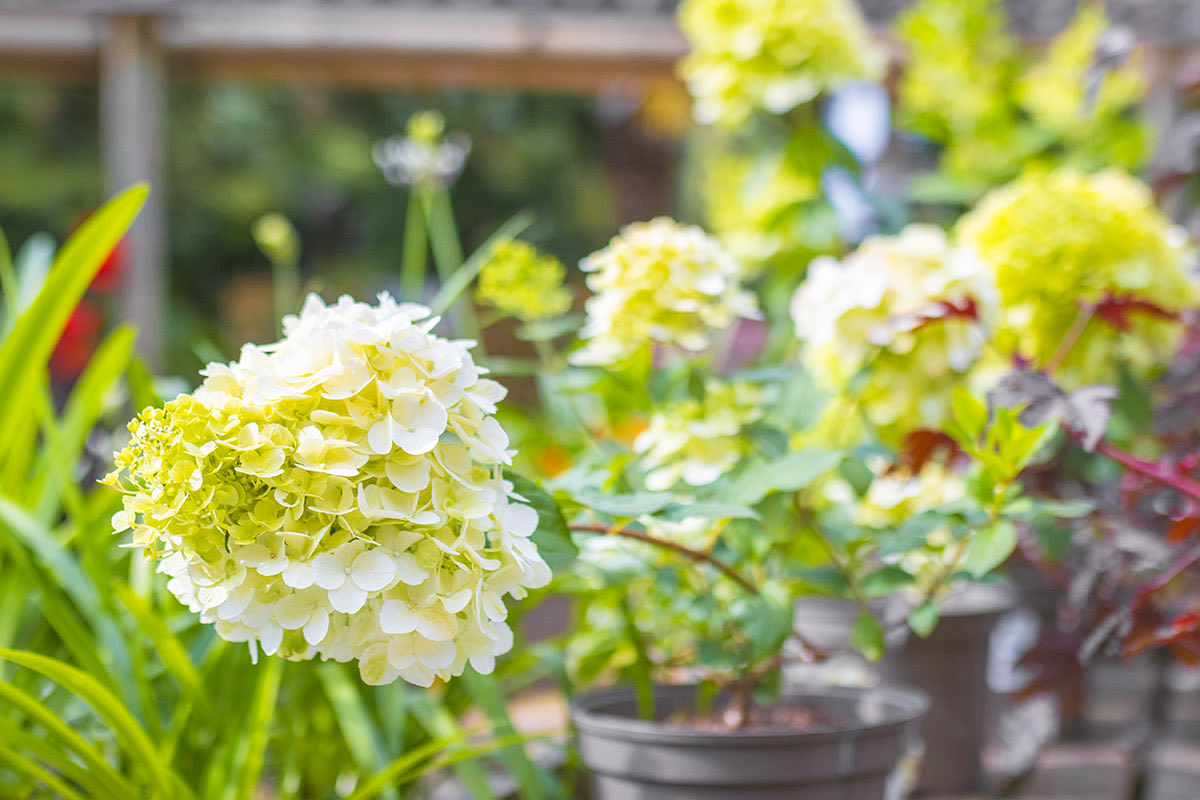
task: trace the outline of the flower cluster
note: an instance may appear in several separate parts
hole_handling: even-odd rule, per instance
[[[554,256],[540,253],[531,245],[518,240],[504,240],[493,247],[480,273],[477,295],[480,300],[509,315],[527,321],[558,316],[570,309],[572,301],[571,292],[563,285],[566,274],[565,266]]]
[[[759,314],[755,296],[740,285],[741,268],[736,260],[698,227],[684,225],[663,217],[627,226],[603,249],[585,258],[580,265],[594,294],[586,301],[587,318],[580,333],[585,345],[572,355],[572,362],[583,365],[616,365],[653,343],[672,345],[694,352],[707,348],[713,331],[725,329],[739,318],[756,318]]]
[[[986,277],[986,270],[969,250],[952,246],[940,229],[924,225],[911,225],[895,237],[873,237],[841,262],[825,256],[812,262],[807,278],[794,295],[790,308],[797,335],[805,342],[805,365],[824,388],[856,405],[885,440],[896,445],[908,433],[919,428],[940,428],[948,413],[951,390],[973,367],[986,339],[985,322],[993,302],[994,291]],[[846,409],[844,403],[833,405],[839,417]]]
[[[1121,359],[1142,374],[1152,369],[1175,344],[1180,327],[1169,315],[1197,303],[1200,294],[1187,266],[1186,237],[1154,205],[1150,189],[1127,174],[1111,170],[1090,176],[1064,167],[1054,171],[1033,171],[984,198],[959,224],[960,239],[977,251],[994,275],[1002,309],[995,341],[1004,353],[1018,354],[1036,365],[1045,365],[1054,355],[1085,308],[1107,303],[1124,304],[1132,310],[1088,323],[1057,374],[1067,385],[1111,380]]]
[[[745,427],[762,418],[764,391],[761,386],[749,383],[729,383],[711,380],[706,385],[703,400],[691,398],[667,405],[653,413],[648,426],[635,440],[634,448],[647,472],[645,484],[648,489],[658,491],[671,489],[681,481],[692,487],[704,486],[716,482],[752,450],[751,442],[742,434]]]
[[[422,305],[398,304],[385,294],[375,307],[344,297],[331,307],[312,294],[299,315],[284,318],[285,338],[269,346],[244,346],[239,362],[208,365],[201,389],[140,414],[129,426],[133,436],[106,480],[127,494],[113,525],[118,531],[133,528],[132,541],[158,560],[158,569],[169,576],[168,589],[226,638],[290,658],[357,659],[364,682],[381,685],[399,677],[422,686],[461,672],[468,661],[483,673],[513,644],[502,597],[547,584],[551,573],[530,540],[538,515],[515,494],[500,470],[512,459],[508,438],[493,416],[506,391],[473,362],[467,342],[447,340],[431,333],[436,321]]]
[[[681,71],[695,100],[694,116],[700,123],[719,123],[730,128],[742,124],[755,110],[781,115],[815,98],[821,92],[849,80],[880,77],[886,60],[872,41],[864,20],[852,0],[686,0],[679,9],[679,22],[693,49],[681,62]]]
[[[372,152],[373,158],[388,182],[394,185],[421,185],[429,187],[444,187],[453,183],[461,172],[471,151],[471,140],[465,133],[456,131],[447,133],[444,116],[435,111],[422,111],[412,116],[408,122],[406,135],[396,136],[376,143]]]
[[[1146,87],[1135,59],[1097,69],[1097,48],[1109,24],[1100,4],[1082,4],[1072,22],[1053,40],[1044,57],[1033,59],[1009,32],[1003,5],[995,0],[920,0],[897,19],[896,32],[907,50],[907,62],[899,87],[898,125],[943,145],[940,180],[919,182],[919,193],[927,199],[968,203],[988,189],[1012,179],[1028,164],[1073,165],[1088,171],[1112,164],[1133,170],[1143,163],[1151,144],[1150,130],[1133,112]]]

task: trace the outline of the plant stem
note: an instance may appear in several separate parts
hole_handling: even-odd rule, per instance
[[[1166,471],[1160,465],[1136,457],[1124,450],[1102,439],[1097,444],[1095,450],[1134,472],[1163,484],[1183,494],[1196,501],[1200,501],[1200,484],[1181,475]],[[1072,433],[1073,437],[1079,439],[1078,435]]]
[[[414,187],[409,193],[405,226],[403,236],[401,271],[401,289],[404,301],[418,303],[422,300],[427,260],[427,248],[426,225],[421,205],[418,188]]]
[[[734,568],[709,553],[694,549],[673,541],[662,539],[646,533],[623,528],[615,528],[601,524],[577,523],[567,526],[573,531],[619,536],[643,542],[678,553],[697,563],[706,563],[716,568],[751,593],[757,595],[760,591],[753,583]]]
[[[1094,316],[1097,309],[1097,305],[1088,303],[1082,305],[1071,327],[1064,336],[1055,352],[1044,368],[1047,375],[1051,375],[1059,369],[1079,339]]]

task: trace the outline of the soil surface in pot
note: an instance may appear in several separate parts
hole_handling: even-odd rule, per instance
[[[781,704],[764,707],[755,705],[748,709],[744,723],[736,728],[729,725],[726,719],[727,708],[721,706],[703,713],[685,710],[671,715],[665,722],[669,726],[713,733],[754,733],[800,731],[841,727],[844,722],[841,718],[826,711],[804,705]]]

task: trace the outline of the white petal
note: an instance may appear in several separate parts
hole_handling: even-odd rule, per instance
[[[389,643],[389,661],[394,669],[403,670],[413,665],[415,658],[413,650],[413,635],[393,637]]]
[[[408,667],[400,670],[400,676],[406,681],[411,684],[425,688],[432,686],[435,675],[434,672],[418,662],[415,662]]]
[[[310,599],[298,593],[294,593],[283,598],[276,602],[274,606],[274,616],[279,625],[288,630],[298,629],[305,625],[312,616],[313,606]]]
[[[389,479],[396,488],[405,492],[418,492],[426,488],[430,481],[430,463],[426,458],[410,463],[403,463],[397,459],[391,459],[385,464],[386,473]]]
[[[452,614],[456,614],[467,606],[470,602],[473,595],[471,587],[468,586],[457,592],[443,599],[443,604],[446,611]]]
[[[353,581],[345,581],[341,586],[329,591],[330,606],[336,611],[348,614],[357,613],[365,603],[367,598],[367,593],[356,585]]]
[[[282,641],[283,633],[283,629],[276,624],[270,623],[265,626],[258,631],[258,638],[264,653],[268,655],[273,655],[277,652]]]
[[[376,423],[369,429],[367,439],[368,445],[375,454],[386,454],[391,452],[393,441],[392,443],[391,421],[389,417],[385,416],[385,418]]]
[[[345,566],[338,557],[330,553],[323,553],[316,556],[312,562],[313,579],[316,584],[322,588],[328,590],[336,589],[346,583],[346,573]]]
[[[329,628],[329,613],[323,608],[318,607],[313,609],[311,617],[308,622],[304,625],[303,630],[304,638],[309,644],[314,646],[320,643],[325,637]]]
[[[458,621],[456,617],[446,611],[438,605],[432,605],[421,609],[417,613],[417,624],[416,629],[423,637],[435,641],[446,641],[452,639],[457,631]]]
[[[315,576],[312,564],[308,562],[298,561],[291,561],[282,573],[282,580],[288,586],[297,589],[309,588],[314,582]]]
[[[395,635],[412,633],[417,628],[417,616],[407,602],[395,599],[390,599],[384,602],[379,615],[379,627],[385,633]]]
[[[382,590],[395,579],[396,570],[390,557],[378,549],[362,552],[353,561],[350,574],[353,581],[360,588],[368,592]]]
[[[451,641],[433,641],[423,638],[417,638],[414,642],[414,654],[421,663],[434,670],[442,669],[453,663],[456,653],[455,643]]]
[[[406,552],[395,554],[393,562],[398,579],[407,585],[414,586],[421,584],[428,578],[430,572],[420,567],[414,555]]]

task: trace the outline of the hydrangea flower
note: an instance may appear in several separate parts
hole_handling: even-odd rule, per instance
[[[1143,375],[1164,362],[1175,347],[1181,326],[1165,315],[1195,305],[1200,295],[1189,269],[1186,235],[1155,207],[1150,189],[1125,173],[1110,170],[1090,176],[1066,167],[1052,171],[1034,170],[987,196],[958,225],[959,238],[978,252],[996,279],[1002,311],[995,340],[1002,352],[1018,354],[1038,366],[1048,363],[1081,313],[1081,305],[1115,301],[1149,304],[1107,319],[1092,319],[1055,375],[1070,386],[1113,380],[1121,360]]]
[[[477,295],[480,300],[511,316],[526,321],[558,316],[569,310],[572,302],[571,292],[563,285],[566,275],[566,267],[555,256],[540,253],[532,245],[518,240],[506,240],[497,244],[492,250],[480,273]]]
[[[471,360],[470,342],[446,340],[430,332],[437,322],[422,305],[400,304],[383,294],[375,307],[344,297],[332,306],[311,294],[299,315],[284,318],[284,339],[268,346],[245,345],[238,362],[208,365],[201,388],[141,413],[130,425],[133,440],[116,457],[116,470],[105,479],[127,495],[113,522],[118,532],[132,527],[132,543],[156,559],[171,592],[225,638],[292,659],[357,660],[364,682],[380,685],[401,678],[421,686],[461,673],[467,662],[486,673],[513,641],[502,599],[548,583],[550,572],[530,539],[538,519],[501,473],[512,457],[508,437],[493,416],[506,391]]]
[[[652,343],[672,345],[694,352],[708,348],[712,332],[726,328],[739,318],[757,318],[759,313],[755,296],[740,285],[741,267],[716,240],[697,227],[684,225],[662,216],[650,221],[628,225],[603,249],[585,258],[579,266],[588,274],[587,283],[593,294],[586,303],[587,317],[580,335],[586,344],[572,355],[572,362],[583,365],[616,365]]]
[[[952,389],[968,374],[981,352],[987,336],[984,326],[996,295],[984,267],[970,250],[953,246],[936,226],[909,225],[897,236],[871,238],[841,262],[828,256],[813,260],[806,279],[793,296],[791,310],[797,336],[803,340],[805,365],[823,388],[858,407],[886,441],[897,445],[907,433],[920,428],[939,428],[947,416]],[[846,402],[832,404],[832,427],[845,426]]]
[[[886,58],[875,45],[856,4],[848,0],[687,0],[679,8],[679,22],[693,49],[681,62],[681,71],[694,98],[694,117],[703,124],[716,122],[729,127],[738,126],[755,110],[781,115],[813,99],[824,90],[854,79],[881,77]]]
[[[762,418],[764,394],[762,387],[748,383],[727,383],[709,380],[703,400],[689,399],[670,404],[654,412],[646,429],[639,434],[634,443],[634,450],[641,455],[641,464],[647,471],[645,482],[647,488],[654,491],[668,490],[682,482],[692,487],[711,485],[734,467],[752,448],[750,441],[741,435],[743,428]]]

